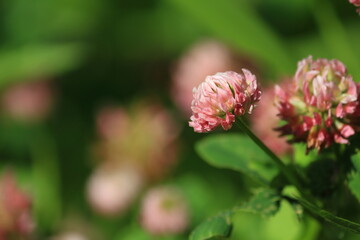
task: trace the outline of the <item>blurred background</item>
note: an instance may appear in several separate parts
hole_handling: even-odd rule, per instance
[[[255,73],[264,88],[293,74],[298,60],[310,56],[326,58],[336,58],[344,62],[357,82],[360,78],[360,18],[355,7],[346,0],[267,0],[106,0],[1,0],[0,5],[0,239],[57,239],[70,240],[93,239],[186,239],[190,231],[203,220],[247,198],[251,187],[257,184],[232,171],[213,168],[201,160],[194,151],[195,141],[205,136],[194,132],[188,126],[193,87],[197,85],[208,75],[227,70],[241,71],[244,66]],[[262,219],[239,215],[238,239],[254,239],[251,230],[258,229],[259,223],[264,225],[261,239],[299,239],[302,227],[285,207],[281,215],[266,225]],[[256,121],[259,136],[274,126],[261,127],[265,121]],[[285,154],[288,150],[274,146],[278,154]]]

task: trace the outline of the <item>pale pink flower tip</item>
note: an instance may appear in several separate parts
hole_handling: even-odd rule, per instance
[[[350,75],[348,75],[344,64],[337,60],[331,60],[323,59],[313,60],[311,56],[298,63],[298,69],[291,83],[282,88],[278,86],[275,89],[277,97],[276,103],[279,113],[280,118],[287,123],[278,129],[283,135],[293,135],[292,142],[306,142],[308,150],[315,148],[319,150],[329,147],[333,142],[344,144],[349,143],[348,138],[359,131],[359,122],[358,117],[360,116],[359,95],[360,85],[355,83]]]
[[[144,229],[155,235],[174,234],[183,232],[187,227],[189,218],[187,205],[183,196],[177,189],[173,187],[168,186],[166,187],[161,187],[155,188],[149,191],[146,195],[142,202],[140,222]]]
[[[213,130],[220,125],[221,125],[225,131],[231,128],[236,116],[240,116],[251,112],[260,98],[261,93],[255,76],[249,70],[243,69],[243,73],[241,74],[231,71],[216,74],[212,76],[207,76],[204,82],[201,83],[198,87],[193,89],[193,94],[194,98],[191,107],[193,114],[190,119],[189,126],[193,127],[195,132],[208,132]]]

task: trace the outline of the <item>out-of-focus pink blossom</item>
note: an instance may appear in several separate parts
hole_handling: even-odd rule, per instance
[[[102,215],[113,216],[120,214],[127,210],[138,194],[143,184],[143,178],[137,170],[128,166],[121,168],[115,168],[107,166],[102,166],[93,173],[89,180],[87,188],[87,194],[88,200],[94,210]]]
[[[101,137],[95,148],[98,157],[102,162],[100,167],[94,172],[89,181],[87,190],[89,202],[98,213],[105,215],[117,215],[123,213],[137,196],[145,183],[161,179],[170,171],[176,162],[177,148],[177,143],[176,139],[179,133],[179,129],[170,115],[164,108],[157,104],[150,101],[134,104],[127,110],[120,107],[105,108],[102,112],[101,110],[98,119],[98,131]]]
[[[230,71],[216,74],[212,76],[208,76],[198,87],[193,89],[193,97],[194,97],[191,108],[193,112],[189,125],[194,128],[194,132],[208,132],[213,130],[220,125],[221,125],[225,131],[231,128],[236,116],[240,116],[247,113],[251,113],[256,103],[259,101],[261,93],[255,76],[249,71],[244,68],[242,74]]]
[[[117,107],[106,107],[102,109],[101,109],[97,117],[97,128],[100,135],[103,139],[108,140],[119,138],[123,137],[125,135],[130,123],[129,122],[129,117],[125,110],[121,108]]]
[[[31,205],[30,199],[27,194],[17,187],[16,181],[14,177],[10,172],[6,172],[0,180],[0,239],[7,239],[7,236],[29,236],[32,232],[34,228],[34,223],[32,219],[30,211]]]
[[[359,103],[359,87],[347,73],[346,68],[340,61],[323,59],[313,60],[311,56],[298,63],[298,69],[292,82],[286,87],[282,88],[277,86],[275,90],[277,99],[276,102],[280,118],[288,123],[277,129],[284,135],[293,135],[293,142],[306,142],[308,150],[315,148],[319,150],[329,147],[333,142],[344,144],[348,143],[348,138],[359,131],[359,122],[358,117],[360,116]]]
[[[252,128],[254,132],[264,143],[268,147],[277,155],[283,155],[287,153],[291,152],[291,146],[287,142],[285,138],[279,137],[279,133],[274,130],[279,124],[279,119],[277,115],[277,109],[275,105],[275,93],[273,88],[268,88],[263,91],[261,98],[256,108],[251,116]]]
[[[121,108],[108,108],[106,111],[106,116],[102,115],[99,127],[99,132],[103,132],[107,136],[105,141],[101,140],[97,146],[100,157],[104,162],[111,162],[112,164],[120,166],[124,165],[131,165],[139,169],[147,180],[159,179],[164,176],[172,167],[176,162],[177,145],[176,140],[179,130],[168,112],[158,104],[150,103],[141,103],[133,106],[127,111]]]
[[[357,7],[360,7],[360,0],[349,0],[350,3]],[[358,8],[357,11],[360,15],[360,8]]]
[[[147,193],[142,202],[141,211],[140,222],[144,229],[151,233],[155,235],[174,234],[183,232],[187,228],[189,219],[188,208],[184,198],[180,192],[175,188],[169,186],[165,187],[160,187],[152,189]]]
[[[51,238],[50,240],[87,240],[90,238],[88,238],[82,234],[77,232],[71,231],[67,232],[64,232],[56,236]]]
[[[202,41],[194,45],[179,61],[173,73],[172,89],[171,90],[172,96],[179,109],[183,111],[184,115],[188,118],[191,114],[191,110],[190,108],[193,97],[192,91],[193,87],[201,83],[206,76],[214,74],[218,72],[223,72],[234,68],[234,59],[228,48],[216,41],[212,40],[205,40],[207,41]]]
[[[358,7],[360,7],[360,0],[350,0],[348,1]]]
[[[51,109],[53,102],[53,93],[48,82],[44,81],[39,81],[35,82],[27,82],[14,85],[7,89],[2,97],[2,106],[5,111],[12,117],[18,120],[25,121],[33,121],[40,120],[46,117]]]

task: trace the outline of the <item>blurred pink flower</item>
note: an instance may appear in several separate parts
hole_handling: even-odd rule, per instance
[[[276,87],[276,102],[280,118],[288,123],[277,129],[284,135],[293,135],[293,142],[306,142],[308,150],[315,148],[319,150],[329,147],[333,142],[344,144],[348,143],[348,138],[359,131],[359,122],[358,117],[360,116],[359,95],[359,87],[347,73],[345,66],[340,61],[336,60],[319,59],[314,61],[311,56],[298,63],[298,69],[292,82],[286,88]]]
[[[213,130],[220,125],[221,125],[225,131],[231,128],[236,116],[240,116],[249,113],[253,110],[255,103],[259,101],[261,93],[255,76],[250,71],[243,69],[243,74],[239,74],[235,72],[230,71],[222,73],[218,73],[212,76],[208,76],[197,88],[194,88],[193,93],[194,99],[191,107],[193,114],[190,119],[189,126],[193,127],[195,132],[208,132]]]
[[[50,240],[87,240],[90,238],[88,238],[82,234],[77,232],[71,231],[67,231],[69,232],[64,232],[56,236],[51,238]]]
[[[110,166],[101,166],[93,173],[88,181],[87,190],[87,197],[90,204],[95,211],[103,215],[110,216],[114,216],[122,213],[128,209],[137,196],[143,185],[143,180],[141,175],[136,169],[129,167],[124,167],[122,168]]]
[[[174,234],[183,232],[187,228],[189,219],[188,208],[184,198],[180,192],[175,188],[168,186],[166,187],[160,187],[152,189],[148,191],[142,202],[141,211],[140,222],[143,228],[155,235]]]
[[[279,137],[279,133],[274,130],[279,124],[279,119],[277,115],[277,109],[275,106],[275,93],[273,88],[267,88],[262,93],[261,100],[258,104],[252,115],[251,114],[252,129],[257,136],[264,142],[266,146],[270,148],[275,154],[279,155],[283,155],[287,153],[291,152],[291,146],[287,142],[285,138]]]
[[[357,7],[360,7],[360,0],[349,0],[350,3]],[[358,8],[357,11],[360,15],[360,8]]]
[[[7,235],[16,236],[29,236],[32,232],[34,228],[34,223],[30,211],[31,207],[31,203],[30,199],[27,194],[17,187],[16,181],[14,177],[10,172],[6,172],[0,179],[0,239],[7,239]]]
[[[119,108],[109,108],[105,111],[100,112],[99,131],[103,137],[96,147],[102,161],[111,163],[119,166],[126,165],[130,165],[139,169],[147,180],[152,180],[161,178],[169,171],[176,162],[177,146],[176,140],[179,130],[168,112],[158,104],[150,103],[142,103],[132,106],[129,111]],[[104,135],[106,135],[106,141],[104,141]]]
[[[98,131],[101,137],[106,140],[109,140],[123,137],[126,133],[127,130],[129,126],[129,117],[127,113],[126,113],[124,109],[116,107],[106,107],[102,109],[101,109],[97,117],[97,125]]]
[[[201,83],[206,76],[220,72],[226,71],[234,68],[234,59],[230,51],[222,44],[213,40],[205,40],[207,41],[202,41],[194,45],[179,61],[172,76],[173,78],[171,91],[173,99],[176,104],[186,117],[191,116],[191,110],[190,108],[193,97],[192,91],[193,87]]]
[[[27,121],[41,120],[47,116],[50,110],[53,103],[53,93],[48,82],[44,81],[38,81],[34,82],[27,82],[21,83],[14,85],[7,89],[2,97],[2,106],[7,113],[12,117],[18,120]]]
[[[349,0],[350,3],[356,5],[354,6],[360,7],[360,0]]]

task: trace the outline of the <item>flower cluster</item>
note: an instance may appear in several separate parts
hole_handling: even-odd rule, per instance
[[[315,148],[319,150],[329,147],[333,143],[348,144],[348,138],[353,135],[359,130],[359,122],[358,117],[360,116],[359,101],[359,87],[347,73],[346,67],[340,61],[323,59],[313,60],[311,56],[298,63],[298,69],[292,81],[284,87],[276,86],[276,105],[278,109],[280,118],[287,123],[278,129],[282,135],[293,135],[292,142],[306,142],[308,150]]]
[[[107,107],[101,110],[97,117],[97,126],[100,138],[94,149],[96,156],[101,162],[89,179],[87,190],[87,197],[90,204],[97,213],[107,216],[117,216],[125,212],[139,195],[144,185],[163,178],[173,167],[176,163],[177,145],[176,138],[179,131],[170,114],[161,106],[155,103],[148,101],[135,104],[127,110],[120,107]]]
[[[30,236],[34,228],[34,223],[31,216],[30,212],[31,206],[31,202],[28,196],[22,190],[17,187],[16,181],[14,177],[10,172],[6,172],[0,180],[0,239],[8,239],[10,236],[22,238],[23,237]]]
[[[111,163],[118,166],[131,165],[138,169],[145,175],[148,180],[161,178],[171,167],[176,161],[176,138],[179,131],[170,114],[159,104],[141,102],[131,106],[129,111],[119,107],[106,108],[101,111],[98,116],[98,128],[101,138],[96,147],[100,159],[104,162]]]
[[[193,127],[196,132],[208,132],[213,130],[220,125],[226,130],[230,129],[234,121],[236,116],[241,116],[252,111],[257,101],[259,101],[261,93],[255,76],[250,71],[243,69],[243,74],[230,71],[216,74],[212,76],[208,76],[198,87],[193,89],[193,94],[194,98],[191,107],[193,114],[190,119],[189,126]]]

